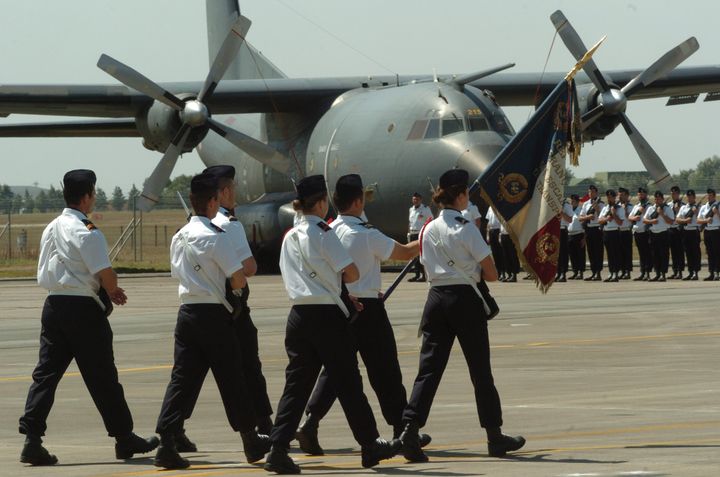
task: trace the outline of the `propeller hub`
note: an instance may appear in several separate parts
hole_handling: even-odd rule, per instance
[[[612,115],[618,114],[625,111],[627,103],[627,99],[624,93],[618,89],[612,88],[602,93],[600,100],[606,113]]]
[[[197,100],[191,100],[186,102],[180,115],[183,122],[188,124],[193,127],[196,127],[204,125],[209,117],[209,112],[206,106]]]

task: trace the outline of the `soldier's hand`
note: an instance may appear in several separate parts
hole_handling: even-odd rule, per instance
[[[358,312],[360,312],[364,310],[364,305],[360,302],[358,298],[352,295],[348,295],[353,305]]]
[[[127,301],[127,297],[123,289],[117,286],[113,291],[108,293],[112,302],[116,305],[124,305]]]

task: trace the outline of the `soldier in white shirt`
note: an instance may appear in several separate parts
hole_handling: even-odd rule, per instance
[[[701,267],[700,232],[698,222],[697,222],[700,208],[696,202],[696,195],[694,190],[690,189],[686,191],[687,203],[680,208],[675,220],[682,230],[683,245],[687,260],[688,271],[688,275],[681,280],[685,281],[696,281],[699,279],[698,274]]]
[[[618,282],[621,266],[620,233],[619,228],[625,218],[624,206],[616,202],[617,192],[611,188],[606,191],[606,198],[608,202],[603,208],[599,215],[598,221],[603,228],[603,241],[605,246],[608,259],[608,266],[610,273],[609,277],[604,280],[606,282]]]
[[[555,282],[566,282],[567,280],[566,273],[567,275],[569,256],[568,231],[568,226],[572,220],[573,212],[571,204],[564,200],[560,216],[561,221],[560,236],[560,247],[557,270],[555,278]]]
[[[639,257],[639,262],[641,275],[634,279],[634,281],[649,281],[652,270],[652,253],[651,255],[648,227],[642,220],[650,204],[647,197],[647,190],[643,187],[638,187],[638,203],[634,205],[628,218],[633,225],[632,227],[635,244],[637,248]]]
[[[643,222],[649,226],[650,238],[655,276],[648,281],[658,281],[662,282],[666,281],[666,275],[669,264],[669,249],[668,230],[670,226],[674,221],[674,215],[671,207],[665,203],[662,191],[656,191],[654,195],[655,203],[648,207],[643,218]]]
[[[582,280],[586,266],[585,237],[583,226],[579,218],[581,210],[581,206],[579,200],[579,196],[573,193],[570,197],[570,207],[572,211],[572,216],[568,228],[568,249],[573,275],[568,279],[575,280]]]
[[[346,284],[349,294],[358,299],[363,309],[351,322],[351,327],[371,385],[376,394],[386,422],[393,427],[395,439],[402,430],[402,414],[407,402],[407,394],[402,382],[402,377],[393,330],[383,303],[381,287],[381,262],[390,259],[407,261],[417,256],[419,247],[418,241],[413,241],[408,244],[399,244],[362,219],[365,201],[361,177],[355,173],[338,178],[332,200],[340,214],[330,225],[358,268],[360,276],[356,282]],[[306,418],[296,434],[301,450],[311,455],[322,455],[323,451],[319,444],[317,435],[319,422],[329,411],[337,396],[324,368],[306,408]],[[430,442],[429,436],[422,435],[423,446]]]
[[[720,281],[720,215],[715,189],[707,188],[707,203],[702,206],[698,215],[697,223],[704,226],[704,239],[708,260],[708,267],[709,275],[703,281]]]
[[[455,340],[459,341],[467,363],[475,393],[475,400],[480,423],[487,433],[489,455],[499,457],[524,446],[525,438],[502,435],[502,413],[499,395],[495,386],[491,369],[486,304],[478,288],[478,281],[497,281],[497,273],[492,261],[491,250],[476,227],[462,217],[460,211],[466,207],[468,200],[468,174],[466,170],[454,169],[444,173],[439,180],[439,186],[433,199],[442,209],[438,218],[427,224],[421,233],[421,258],[426,266],[431,285],[421,323],[423,337],[419,368],[408,405],[403,416],[405,426],[401,437],[404,457],[413,462],[428,461],[420,446],[418,431],[426,422]]]
[[[631,279],[631,273],[633,269],[633,243],[632,222],[628,219],[634,206],[630,203],[629,190],[623,187],[618,187],[618,202],[623,208],[625,214],[625,218],[620,226],[620,235],[621,275],[618,277],[622,280]]]
[[[426,222],[433,219],[433,215],[431,209],[422,203],[422,195],[415,191],[412,196],[412,205],[409,209],[408,243],[418,239],[418,234]],[[412,271],[416,274],[407,281],[414,282],[426,282],[426,276],[424,267],[418,262]]]
[[[286,370],[286,384],[277,409],[277,415],[271,435],[272,449],[266,459],[265,469],[277,473],[300,473],[300,469],[288,455],[288,450],[321,369],[324,366],[340,401],[356,441],[361,445],[362,467],[372,467],[397,453],[401,445],[397,439],[389,442],[379,438],[375,419],[363,390],[355,349],[355,341],[350,330],[348,306],[361,308],[361,304],[347,303],[341,299],[342,283],[354,283],[361,277],[357,267],[337,236],[323,219],[328,213],[327,189],[323,175],[307,176],[297,183],[297,198],[293,204],[295,210],[301,210],[303,215],[298,225],[287,232],[282,244],[280,256],[280,267],[283,280],[292,304],[286,329],[285,344],[289,360]]]
[[[506,277],[506,271],[504,255],[500,239],[500,232],[501,224],[492,207],[489,206],[485,217],[487,221],[487,241],[491,248],[494,262],[499,276],[497,281],[505,281]]]
[[[600,212],[605,204],[600,199],[596,185],[589,185],[588,192],[589,199],[583,203],[580,215],[580,220],[584,224],[585,232],[586,247],[592,273],[590,277],[585,278],[585,281],[602,281],[601,273],[603,266],[603,240],[602,233],[598,219]]]
[[[210,368],[213,372],[228,420],[233,430],[240,433],[246,458],[249,463],[259,461],[270,448],[269,436],[256,434],[253,402],[244,377],[239,341],[233,329],[232,308],[225,295],[226,282],[229,278],[232,294],[240,295],[246,284],[242,263],[230,236],[210,221],[219,210],[218,178],[212,174],[204,173],[192,177],[190,198],[195,215],[174,236],[170,248],[171,275],[179,281],[178,292],[181,301],[174,336],[174,362],[156,428],[161,440],[153,465],[169,469],[187,468],[191,464],[178,453],[174,437],[182,432],[184,421]]]
[[[668,230],[668,238],[672,261],[672,266],[673,274],[667,279],[682,279],[685,266],[685,260],[683,242],[682,236],[683,230],[676,221],[673,223]],[[685,205],[680,196],[680,188],[676,185],[671,187],[672,208],[676,219],[681,207]]]
[[[47,226],[42,234],[37,275],[38,284],[48,291],[41,317],[39,360],[32,375],[33,381],[28,393],[24,413],[19,422],[19,431],[27,436],[19,461],[37,466],[54,465],[59,460],[42,446],[42,438],[47,428],[47,419],[53,404],[57,387],[67,368],[74,358],[110,436],[116,439],[115,450],[117,459],[127,459],[138,453],[146,453],[158,446],[157,438],[144,439],[134,434],[132,417],[119,382],[113,354],[113,334],[108,319],[113,304],[124,305],[127,299],[123,289],[118,286],[117,276],[111,266],[104,234],[87,218],[95,204],[95,173],[90,170],[73,170],[66,173],[63,179],[63,194],[66,206],[62,213]]]
[[[481,227],[481,220],[482,216],[477,206],[473,203],[469,201],[468,207],[461,212],[462,216],[467,220],[475,225],[479,230]]]

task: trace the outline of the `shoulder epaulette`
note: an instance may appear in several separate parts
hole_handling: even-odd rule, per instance
[[[229,216],[228,219],[229,217],[229,221],[238,221],[238,219],[234,216]]]
[[[88,219],[82,219],[83,224],[87,227],[88,230],[92,231],[97,229],[93,222],[92,222]]]
[[[362,222],[358,225],[360,225],[368,229],[374,229],[375,227],[375,226],[367,222]]]
[[[456,216],[455,219],[457,221],[463,225],[464,225],[470,222],[462,216]]]
[[[216,232],[220,233],[224,233],[225,231],[220,227],[211,222],[210,221],[210,225]]]
[[[320,227],[323,231],[327,232],[333,229],[326,223],[323,221],[321,221],[317,223],[318,227]]]

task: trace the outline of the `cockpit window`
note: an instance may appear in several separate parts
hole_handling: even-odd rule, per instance
[[[440,137],[440,119],[430,119],[427,129],[425,133],[425,139],[431,139]]]
[[[442,124],[442,135],[445,136],[458,132],[464,131],[464,124],[461,118],[457,117],[443,119]]]
[[[485,117],[481,116],[467,116],[468,128],[469,131],[485,131],[489,130],[489,126]]]
[[[418,140],[423,138],[425,133],[426,128],[429,121],[427,120],[417,120],[413,125],[408,135],[407,140]]]
[[[493,127],[496,131],[502,134],[510,135],[514,135],[515,133],[512,127],[506,117],[499,111],[495,111],[492,117],[492,121]]]

